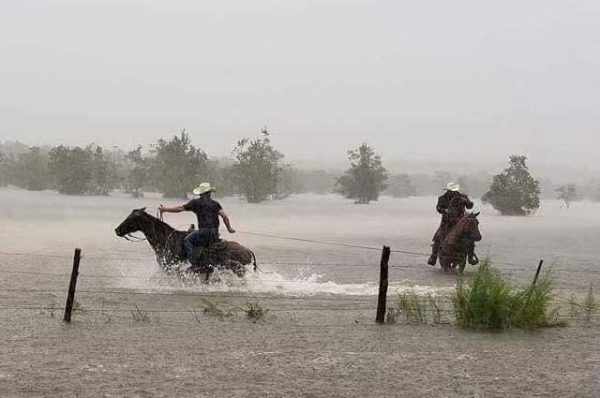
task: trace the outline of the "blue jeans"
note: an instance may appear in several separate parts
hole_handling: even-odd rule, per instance
[[[184,238],[184,246],[186,257],[189,261],[197,260],[200,254],[202,249],[212,242],[218,240],[218,231],[211,229],[205,228],[196,230],[188,235]]]

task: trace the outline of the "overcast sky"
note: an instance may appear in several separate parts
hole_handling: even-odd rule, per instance
[[[290,158],[343,161],[347,149],[367,139],[387,160],[441,158],[450,159],[472,156],[481,161],[504,161],[509,153],[527,153],[535,163],[571,163],[596,167],[600,164],[600,1],[540,0],[367,1],[363,0],[215,0],[211,1],[115,0],[0,0],[0,140],[19,140],[29,144],[95,144],[128,148],[174,134],[185,127],[195,143],[212,155],[228,155],[238,137],[257,134],[264,125],[271,130],[275,144]]]

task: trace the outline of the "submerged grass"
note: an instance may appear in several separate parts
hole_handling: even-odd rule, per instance
[[[578,321],[582,321],[586,323],[590,323],[594,317],[600,307],[600,305],[596,299],[593,292],[593,287],[594,286],[590,285],[588,292],[585,298],[580,303],[573,295],[569,303],[571,311],[571,319]]]
[[[444,301],[442,297],[429,294],[425,296],[421,296],[412,290],[411,292],[398,295],[397,299],[393,306],[388,309],[385,320],[389,323],[395,323],[400,320],[404,320],[409,323],[427,324],[428,323],[438,324],[442,322],[443,302]]]
[[[131,310],[131,313],[134,320],[138,322],[146,322],[150,321],[150,318],[149,313],[139,308],[137,304],[133,304],[135,308]]]
[[[226,311],[220,307],[220,304],[211,300],[206,298],[201,298],[202,303],[201,304],[204,314],[223,320],[235,316],[231,310]],[[196,320],[199,321],[199,319],[196,315]]]
[[[555,281],[550,273],[544,273],[536,283],[524,289],[514,289],[508,281],[500,275],[489,260],[485,260],[476,271],[472,279],[468,281],[459,279],[455,293],[452,297],[457,324],[465,328],[478,329],[499,330],[507,328],[538,328],[556,326],[561,325],[557,320],[557,311],[550,309]]]
[[[251,320],[254,323],[261,321],[265,319],[270,309],[264,307],[260,305],[258,301],[253,302],[255,303],[249,303],[251,302],[246,303],[245,308],[238,308],[242,311],[246,313],[247,318]]]

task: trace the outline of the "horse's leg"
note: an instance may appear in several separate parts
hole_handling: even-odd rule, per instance
[[[469,245],[468,260],[469,264],[473,265],[477,265],[479,262],[479,260],[476,254],[475,253],[475,242],[470,240]]]
[[[459,267],[459,273],[462,274],[465,268],[467,260],[467,255],[465,252],[461,257],[458,263]]]
[[[450,268],[450,262],[448,257],[442,255],[439,258],[440,265],[443,271],[448,272],[449,272]]]
[[[206,270],[204,274],[204,283],[208,284],[210,279],[210,277],[214,271],[214,269],[212,266],[208,266],[207,268],[206,266]]]

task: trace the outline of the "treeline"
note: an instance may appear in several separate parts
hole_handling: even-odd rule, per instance
[[[257,137],[240,139],[233,148],[233,158],[210,158],[202,149],[192,145],[191,136],[184,131],[168,139],[161,139],[145,148],[140,146],[128,152],[117,148],[107,149],[92,143],[84,147],[74,146],[37,147],[16,143],[0,143],[0,186],[10,185],[33,191],[53,190],[70,195],[106,195],[115,190],[126,192],[135,197],[142,197],[144,192],[158,192],[169,198],[186,198],[191,190],[201,182],[208,181],[217,187],[219,196],[241,195],[251,202],[259,202],[269,199],[283,199],[294,193],[332,193],[337,173],[324,170],[298,170],[284,161],[284,155],[272,145],[268,131],[264,128]]]
[[[198,182],[209,181],[218,188],[218,196],[240,195],[250,202],[259,202],[269,199],[283,199],[292,194],[311,193],[322,194],[337,193],[361,203],[377,200],[380,194],[399,197],[439,195],[450,180],[461,184],[462,191],[474,198],[484,197],[490,190],[496,178],[496,186],[506,180],[487,173],[458,174],[441,171],[430,174],[389,173],[382,165],[381,159],[370,146],[365,143],[347,152],[350,168],[345,171],[297,169],[285,161],[285,156],[272,145],[268,131],[264,128],[257,137],[240,139],[233,147],[232,158],[211,158],[201,149],[192,144],[190,135],[184,131],[170,138],[162,139],[145,147],[140,146],[128,152],[117,148],[108,149],[92,144],[82,147],[57,146],[53,147],[33,147],[18,143],[0,143],[0,186],[12,185],[29,190],[52,190],[71,195],[107,195],[116,189],[140,198],[144,192],[161,192],[165,197],[184,198]],[[583,184],[558,184],[542,179],[534,187],[542,197],[563,199],[567,205],[578,199],[600,200],[600,179]]]

